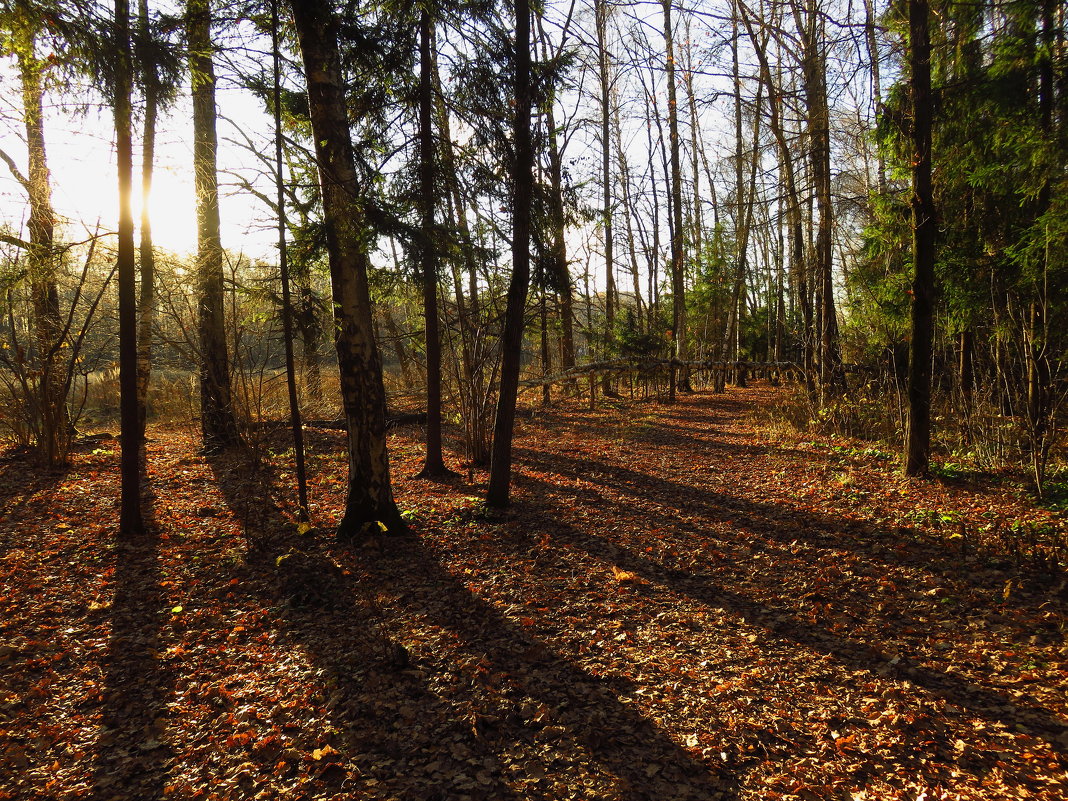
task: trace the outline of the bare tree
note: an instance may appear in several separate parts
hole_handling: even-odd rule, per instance
[[[116,0],[113,32],[117,58],[115,70],[114,104],[119,200],[118,263],[119,285],[121,488],[120,533],[127,535],[139,534],[144,526],[141,509],[140,486],[142,437],[138,408],[137,373],[137,303],[135,290],[136,270],[132,205],[132,184],[133,164],[131,96],[132,82],[129,0]]]

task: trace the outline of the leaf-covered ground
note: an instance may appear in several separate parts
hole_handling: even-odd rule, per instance
[[[1068,793],[1068,656],[1064,581],[1018,565],[1015,549],[1030,559],[1064,524],[992,482],[905,481],[883,454],[849,443],[772,434],[753,422],[753,410],[774,402],[778,389],[760,387],[684,397],[674,406],[624,402],[593,412],[575,407],[538,411],[518,425],[514,509],[490,516],[480,507],[482,472],[439,484],[411,478],[420,467],[419,430],[406,428],[390,438],[398,499],[412,517],[412,536],[347,548],[330,538],[344,477],[340,434],[309,430],[316,529],[301,535],[292,519],[284,433],[262,444],[258,461],[241,454],[205,459],[189,432],[154,429],[149,447],[151,536],[131,544],[117,541],[117,445],[112,439],[85,443],[65,474],[41,473],[13,454],[0,463],[0,798],[27,799],[658,799],[1064,799]]]

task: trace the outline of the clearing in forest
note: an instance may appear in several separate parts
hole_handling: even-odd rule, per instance
[[[153,428],[148,449],[151,535],[140,542],[117,542],[117,446],[112,439],[83,444],[66,473],[42,474],[10,454],[0,464],[0,799],[313,799],[1063,799],[1068,793],[1068,657],[1063,579],[1030,565],[1049,537],[1063,536],[1063,522],[992,481],[903,481],[894,458],[853,444],[773,432],[754,422],[753,410],[774,402],[780,390],[758,387],[682,397],[676,406],[622,403],[593,412],[577,408],[536,409],[517,429],[515,505],[507,514],[487,515],[480,504],[483,473],[446,483],[413,480],[422,463],[418,429],[399,430],[390,439],[398,499],[411,518],[411,537],[340,546],[328,534],[344,486],[341,434],[310,430],[313,511],[319,528],[304,532],[294,523],[284,432],[246,453],[204,459],[191,433]]]

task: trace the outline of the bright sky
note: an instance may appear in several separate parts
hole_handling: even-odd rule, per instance
[[[116,230],[118,206],[113,123],[110,111],[100,108],[77,114],[53,104],[47,112],[46,130],[47,152],[53,185],[53,203],[58,216],[69,223],[63,237],[74,240],[99,222],[104,230]],[[196,248],[195,196],[192,179],[192,137],[191,108],[188,98],[181,99],[158,125],[156,167],[150,204],[154,241],[159,248],[179,254],[192,254]],[[260,201],[246,194],[231,191],[227,175],[220,174],[223,247],[257,258],[274,258],[274,235],[269,227],[267,211]],[[27,163],[20,103],[22,97],[11,69],[5,69],[0,78],[0,146],[15,159],[23,173]],[[218,99],[220,113],[249,129],[269,134],[271,123],[253,98],[235,89],[220,89]],[[0,163],[0,223],[17,232],[24,227],[27,208],[24,192],[5,167]],[[246,152],[224,140],[234,132],[228,123],[219,119],[219,165],[248,165],[251,160]],[[140,131],[135,132],[135,221],[140,219]],[[54,93],[48,99],[57,104],[61,99]]]

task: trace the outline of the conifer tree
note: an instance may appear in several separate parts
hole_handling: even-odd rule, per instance
[[[356,538],[375,533],[380,525],[394,532],[405,528],[393,498],[386,443],[385,400],[380,357],[374,334],[368,279],[369,260],[364,215],[361,208],[338,40],[338,22],[329,0],[294,0],[291,5],[304,66],[321,192],[335,315],[335,342],[348,436],[348,470],[346,508],[336,534],[342,538]]]

